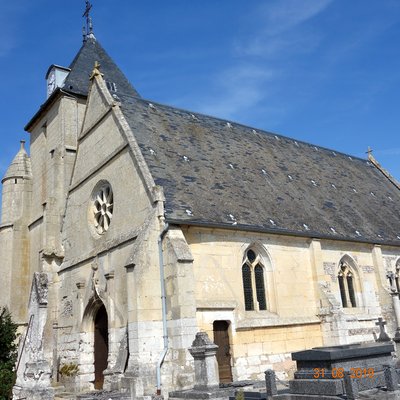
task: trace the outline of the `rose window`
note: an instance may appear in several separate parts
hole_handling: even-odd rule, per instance
[[[110,184],[105,184],[99,189],[94,198],[93,206],[94,220],[94,224],[96,229],[99,234],[103,234],[108,230],[113,214],[113,193]]]

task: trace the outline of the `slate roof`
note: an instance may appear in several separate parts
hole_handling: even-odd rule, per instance
[[[350,240],[354,241],[400,245],[400,191],[374,166],[368,161],[271,133],[204,115],[196,114],[130,96],[119,95],[123,112],[134,134],[156,183],[164,188],[167,221],[175,223],[213,226],[314,237]]]
[[[115,84],[117,94],[126,94],[132,96],[141,97],[112,59],[106,52],[97,40],[93,37],[88,37],[80,49],[69,67],[70,71],[63,85],[62,90],[78,96],[87,97],[90,83],[89,78],[94,67],[96,61],[100,63],[102,73],[106,76],[106,81]],[[60,88],[57,88],[52,94],[40,107],[36,113],[26,125],[24,129],[29,132],[31,127],[37,120],[60,92]]]
[[[122,72],[96,39],[89,37],[84,43],[69,67],[71,70],[63,85],[63,89],[71,93],[79,95],[87,96],[90,81],[89,78],[94,67],[94,64],[97,60],[100,63],[102,72],[106,78],[106,81],[115,83],[118,93],[124,93],[133,96],[140,96],[130,83]]]

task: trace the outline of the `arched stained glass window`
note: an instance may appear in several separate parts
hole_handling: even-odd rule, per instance
[[[264,277],[263,267],[258,264],[257,265],[254,270],[255,276],[256,291],[257,299],[259,307],[259,310],[265,310],[267,309],[266,302],[265,290]]]
[[[338,277],[340,292],[342,302],[342,306],[345,307],[347,307],[347,303],[346,290],[344,281],[344,277],[342,273],[339,273]]]
[[[339,287],[342,303],[343,308],[357,307],[356,297],[355,292],[355,287],[354,276],[349,266],[344,261],[340,265],[340,270],[338,275],[338,279]]]
[[[266,286],[264,274],[264,267],[262,263],[260,255],[254,249],[250,249],[246,251],[242,268],[242,275],[244,295],[245,305],[245,311],[260,310],[267,310],[266,291]]]
[[[242,267],[242,274],[243,284],[244,294],[245,306],[245,310],[248,311],[254,310],[253,294],[252,283],[251,270],[249,265],[245,264]]]
[[[350,271],[347,275],[346,280],[347,278],[347,284],[350,302],[352,307],[356,307],[356,302],[355,298],[354,285],[353,276]]]

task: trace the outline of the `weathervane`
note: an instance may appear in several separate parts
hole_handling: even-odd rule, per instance
[[[83,29],[83,38],[84,42],[89,37],[95,36],[93,34],[93,29],[92,20],[90,15],[90,11],[93,5],[89,2],[91,1],[86,0],[86,7],[84,12],[82,16],[86,18],[86,27],[84,24]]]

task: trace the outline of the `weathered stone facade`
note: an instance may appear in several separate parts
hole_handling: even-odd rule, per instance
[[[295,366],[290,357],[291,352],[322,346],[374,340],[375,322],[380,315],[387,319],[390,335],[397,329],[387,274],[399,267],[400,245],[370,241],[335,239],[308,234],[296,235],[237,227],[234,215],[227,227],[165,220],[168,205],[162,180],[156,178],[143,154],[147,151],[156,158],[158,151],[140,144],[118,96],[106,84],[114,64],[89,39],[82,51],[93,45],[105,64],[104,76],[95,69],[87,96],[57,89],[27,126],[31,136],[30,157],[22,147],[3,180],[2,223],[0,227],[0,244],[2,284],[0,292],[1,305],[7,305],[21,327],[22,337],[15,398],[21,398],[69,379],[77,392],[100,388],[130,391],[136,398],[149,396],[162,386],[163,393],[192,387],[194,383],[194,362],[188,350],[199,330],[205,331],[212,340],[223,340],[226,380],[263,379],[265,369],[274,369],[277,375],[284,378],[290,376]],[[352,307],[344,307],[339,280],[343,264],[351,271],[351,287],[347,277],[347,292],[354,303]],[[251,302],[255,309],[250,309],[245,300],[243,266],[248,263],[250,271]],[[157,380],[157,364],[161,365],[161,380]],[[149,114],[157,108],[149,102]],[[105,322],[98,316],[105,310]],[[168,336],[167,348],[164,341],[165,330]],[[73,63],[71,76],[78,67]],[[225,326],[226,330],[218,331],[217,326]],[[256,268],[263,273],[256,278]],[[165,320],[162,312],[165,299]],[[190,162],[182,156],[182,162]]]

